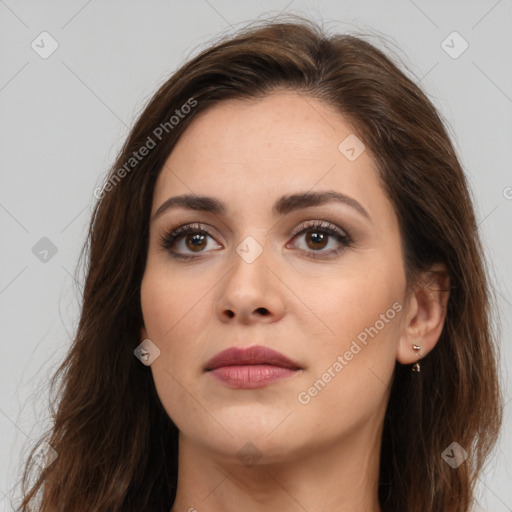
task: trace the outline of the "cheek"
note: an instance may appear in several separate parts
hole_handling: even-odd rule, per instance
[[[308,293],[308,304],[322,322],[323,328],[311,338],[314,355],[306,380],[301,389],[303,393],[301,403],[308,402],[308,410],[330,410],[334,416],[341,418],[346,416],[348,410],[371,414],[383,401],[393,374],[399,337],[401,312],[403,307],[400,301],[402,281],[399,274],[392,272],[387,264],[374,264],[366,268],[362,264],[358,268],[350,267],[351,273],[339,278],[325,281],[322,292],[310,289]]]
[[[165,268],[159,268],[155,266],[147,269],[141,284],[141,304],[146,331],[148,336],[159,348],[161,353],[159,358],[152,365],[153,369],[161,372],[164,368],[174,375],[181,374],[191,368],[197,369],[201,363],[197,361],[198,355],[196,346],[205,330],[205,323],[211,315],[208,299],[208,295],[213,285],[209,285],[204,279],[194,279],[188,274],[185,278],[183,273],[170,272]],[[183,366],[186,361],[193,363],[193,365]]]
[[[150,366],[157,393],[167,413],[180,429],[186,426],[187,418],[183,416],[183,411],[193,416],[201,416],[201,411],[194,400],[188,400],[187,390],[194,389],[195,382],[200,376],[200,370],[202,363],[201,354],[196,345],[201,342],[201,335],[205,330],[205,323],[209,314],[205,302],[208,292],[203,280],[199,279],[192,287],[190,276],[185,277],[174,272],[169,272],[168,268],[148,267],[141,284],[141,304],[147,337],[160,348],[160,355]]]
[[[186,322],[188,328],[193,327],[194,323],[189,319],[205,311],[205,301],[215,282],[212,276],[204,273],[197,277],[193,271],[187,270],[179,270],[179,266],[169,264],[169,262],[153,262],[150,258],[141,285],[141,303],[146,329],[150,335],[164,342],[170,337],[174,337],[177,330]]]
[[[307,305],[316,315],[319,326],[326,337],[332,336],[333,343],[339,345],[342,340],[348,341],[354,338],[366,328],[373,326],[388,309],[401,297],[402,283],[396,271],[383,264],[374,261],[370,264],[347,265],[345,269],[329,276],[317,281],[317,286],[306,285],[300,293],[307,298]],[[389,312],[395,318],[394,311]]]

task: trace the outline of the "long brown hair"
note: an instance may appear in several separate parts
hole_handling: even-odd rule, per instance
[[[467,181],[441,118],[425,94],[381,51],[359,36],[326,34],[317,25],[299,18],[260,22],[213,44],[174,73],[153,96],[134,125],[98,196],[82,256],[86,273],[80,321],[69,353],[52,378],[52,402],[57,404],[51,428],[43,438],[59,456],[39,473],[29,489],[29,478],[36,466],[28,459],[23,476],[23,509],[39,496],[40,512],[93,510],[97,512],[169,511],[176,495],[178,431],[161,404],[150,371],[134,356],[143,323],[139,293],[148,247],[148,226],[155,180],[181,134],[199,113],[223,99],[260,97],[282,88],[305,93],[334,107],[348,121],[374,157],[385,192],[392,201],[400,224],[408,286],[416,284],[419,273],[437,262],[445,263],[451,282],[445,325],[437,345],[422,361],[419,375],[397,361],[384,425],[380,465],[379,498],[383,512],[467,512],[471,506],[477,477],[498,438],[502,401],[497,370],[497,349],[491,290]],[[456,470],[446,463],[441,454],[456,441],[469,456]],[[143,145],[150,150],[141,156]]]

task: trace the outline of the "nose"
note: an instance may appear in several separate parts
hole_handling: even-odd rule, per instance
[[[283,285],[275,269],[268,267],[271,262],[270,248],[265,248],[253,262],[250,258],[245,258],[235,251],[231,260],[232,267],[219,286],[219,296],[217,300],[216,311],[220,320],[225,323],[236,323],[249,324],[257,322],[264,323],[272,323],[277,321],[284,315],[285,307],[283,293]]]

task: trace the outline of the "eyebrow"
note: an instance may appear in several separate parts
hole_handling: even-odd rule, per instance
[[[371,222],[371,217],[365,208],[357,201],[353,198],[344,194],[334,191],[323,191],[319,192],[311,192],[297,193],[280,197],[274,204],[272,209],[273,215],[284,215],[296,210],[321,205],[332,202],[337,202],[350,206]],[[224,203],[215,198],[207,196],[201,196],[190,194],[171,197],[161,204],[153,216],[153,221],[165,212],[172,208],[180,207],[196,211],[210,212],[216,215],[226,215],[227,209]]]

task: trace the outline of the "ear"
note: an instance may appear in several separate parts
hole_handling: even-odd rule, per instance
[[[402,322],[402,332],[400,338],[397,355],[398,362],[405,364],[415,363],[427,355],[435,346],[441,334],[446,316],[446,310],[449,297],[450,280],[445,265],[439,263],[432,266],[429,270],[422,273],[417,286],[408,298],[406,309]],[[420,350],[414,350],[414,345],[420,346]]]

